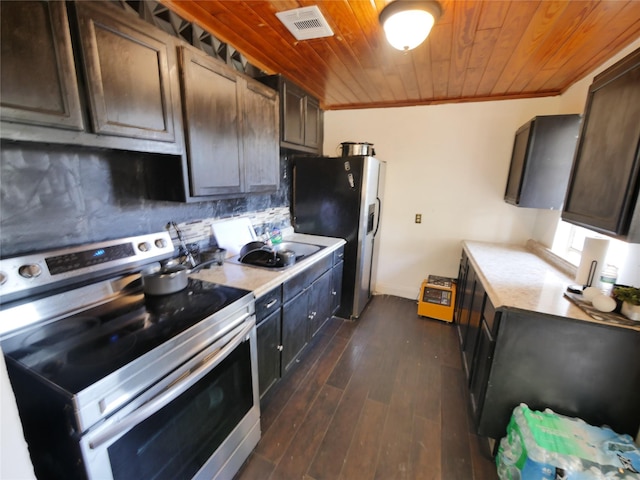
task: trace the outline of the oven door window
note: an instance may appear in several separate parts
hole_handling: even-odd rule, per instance
[[[245,341],[230,353],[228,357],[195,385],[155,414],[135,427],[108,448],[108,454],[114,479],[184,479],[193,477],[253,406],[253,396],[251,375],[250,342]]]

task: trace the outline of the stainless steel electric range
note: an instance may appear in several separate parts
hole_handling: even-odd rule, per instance
[[[144,295],[139,271],[175,254],[169,233],[162,232],[0,260],[0,340],[34,467],[38,478],[149,479],[232,478],[260,438],[254,298],[251,292],[190,278],[187,288],[174,294],[158,296]]]

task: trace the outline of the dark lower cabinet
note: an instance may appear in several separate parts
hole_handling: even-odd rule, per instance
[[[461,294],[458,298],[455,314],[461,347],[462,358],[471,396],[473,411],[477,413],[481,405],[488,374],[490,370],[494,344],[488,325],[493,326],[496,322],[496,312],[465,252],[463,251],[459,270],[458,287]],[[486,320],[486,316],[491,316],[491,320]]]
[[[286,281],[283,286],[284,305],[283,310],[283,358],[282,362],[283,372],[289,369],[304,347],[322,326],[330,316],[331,296],[331,276],[332,256],[327,256],[294,277]]]
[[[477,344],[481,326],[482,317],[485,301],[488,301],[484,288],[474,273],[470,308],[468,317],[468,321],[462,345],[462,352],[465,369],[470,383],[473,378],[475,367],[474,363]]]
[[[281,361],[282,341],[281,337],[282,305],[282,287],[278,286],[256,300],[255,306],[256,310],[258,365],[259,391],[261,397],[277,382],[281,374]]]
[[[559,317],[542,315],[527,311],[507,310],[502,312],[487,379],[478,386],[478,392],[485,391],[479,400],[481,406],[476,413],[479,435],[495,438],[503,437],[513,408],[523,402],[536,411],[548,408],[565,415],[576,417],[596,426],[607,425],[617,432],[635,436],[640,426],[640,341],[640,331]]]
[[[458,326],[459,336],[460,334],[460,325],[462,322],[463,310],[462,306],[466,298],[465,286],[469,267],[469,261],[466,253],[462,251],[459,267],[459,270],[457,280],[457,288],[455,302],[454,317],[455,321]]]
[[[461,340],[461,351],[467,377],[477,433],[483,436],[499,439],[503,437],[513,410],[521,402],[536,410],[548,408],[565,415],[578,417],[593,425],[608,425],[619,433],[625,433],[635,436],[640,426],[640,356],[640,331],[505,307],[495,308],[471,262],[463,254],[458,287],[465,297],[457,304],[456,317]]]
[[[331,315],[335,315],[340,307],[341,303],[341,297],[344,266],[344,261],[340,261],[333,266],[331,273]]]
[[[456,315],[458,334],[461,347],[464,350],[470,319],[474,297],[476,284],[475,272],[467,261],[464,278],[460,278],[458,281],[458,288],[461,296],[459,306],[456,311]]]
[[[256,300],[259,385],[261,397],[283,376],[293,367],[304,348],[331,316],[340,303],[340,294],[334,295],[335,289],[341,285],[343,247],[330,255],[326,256],[266,294]]]
[[[477,338],[477,346],[473,362],[474,368],[470,377],[469,388],[473,410],[475,414],[482,410],[489,375],[491,368],[491,363],[495,346],[495,342],[489,329],[484,319],[481,323]]]
[[[332,313],[331,310],[332,303],[331,286],[332,271],[328,270],[310,285],[309,308],[309,325],[308,338],[312,338],[330,317]]]
[[[280,363],[280,353],[282,348],[281,341],[281,309],[279,308],[258,324],[257,329],[258,372],[259,386],[260,397],[265,394],[280,377],[281,364]]]
[[[282,315],[282,368],[283,374],[293,366],[294,362],[307,343],[310,289],[305,289],[291,300],[284,304]]]

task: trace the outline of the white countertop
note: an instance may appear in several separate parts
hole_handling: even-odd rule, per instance
[[[314,263],[332,253],[346,243],[344,239],[295,233],[285,237],[282,241],[292,241],[325,247],[318,252],[282,271],[278,271],[226,262],[220,266],[216,265],[193,274],[194,278],[252,291],[257,299]]]
[[[495,308],[513,308],[609,325],[618,326],[608,322],[601,322],[591,317],[563,295],[567,286],[575,283],[574,279],[568,276],[523,246],[467,241],[463,241],[463,247]],[[640,330],[640,324],[636,327],[625,327]]]

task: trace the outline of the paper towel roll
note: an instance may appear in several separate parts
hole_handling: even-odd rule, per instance
[[[597,262],[593,278],[593,286],[598,287],[599,283],[600,273],[605,266],[605,262],[609,245],[609,239],[586,237],[584,243],[580,263],[578,267],[575,279],[576,283],[580,285],[587,285],[589,278],[589,274],[593,260]]]

